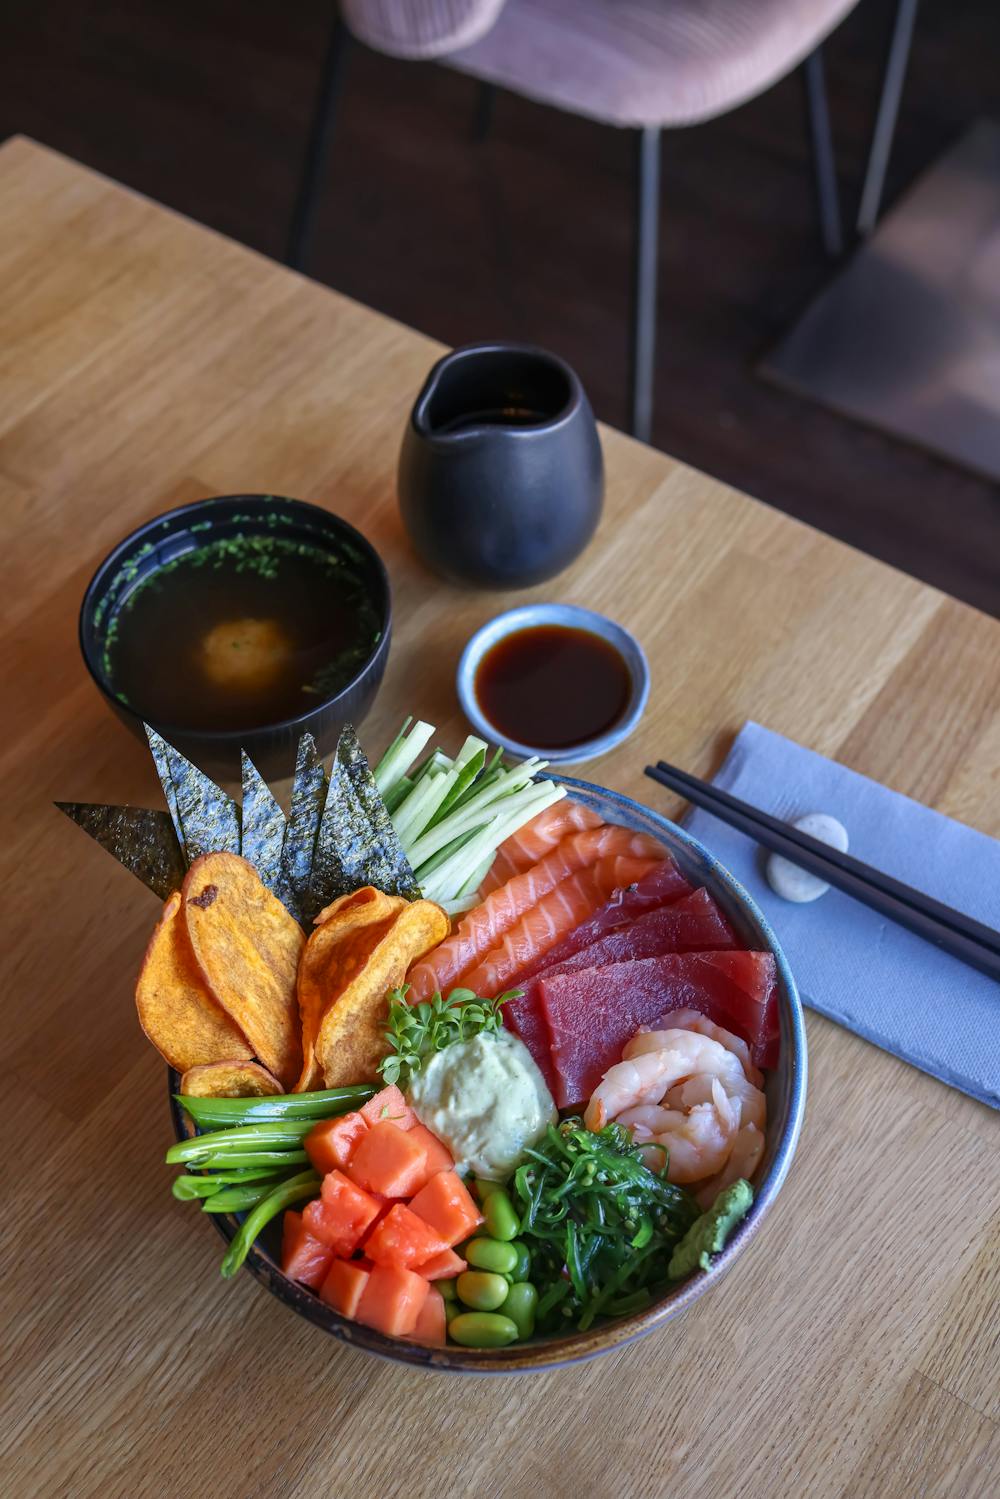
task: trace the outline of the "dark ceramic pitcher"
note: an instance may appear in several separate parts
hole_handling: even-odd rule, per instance
[[[495,343],[466,346],[444,357],[433,367],[412,411],[401,449],[398,481],[401,516],[416,549],[427,564],[453,581],[483,587],[508,588],[527,586],[553,577],[577,557],[591,538],[599,520],[603,496],[603,462],[594,416],[578,377],[564,361],[540,349],[514,344]]]

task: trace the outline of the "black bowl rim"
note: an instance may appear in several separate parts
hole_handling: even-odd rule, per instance
[[[353,525],[335,512],[313,503],[282,495],[262,493],[246,493],[209,496],[158,514],[130,532],[107,553],[88,582],[81,603],[78,619],[78,642],[82,658],[91,678],[103,696],[115,710],[127,712],[138,722],[143,722],[141,715],[114,693],[91,657],[85,638],[86,625],[94,610],[96,593],[108,573],[130,546],[144,537],[152,528],[190,514],[204,511],[224,502],[271,501],[278,507],[292,507],[333,522],[370,560],[383,589],[383,625],[380,637],[370,654],[352,678],[336,693],[319,701],[303,713],[291,718],[234,730],[206,730],[158,722],[153,726],[166,738],[178,737],[207,745],[231,745],[245,738],[307,729],[310,721],[336,704],[358,686],[389,645],[392,629],[392,590],[389,575],[383,559],[372,543]]]

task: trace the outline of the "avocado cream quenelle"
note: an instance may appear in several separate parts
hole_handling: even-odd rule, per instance
[[[420,1121],[449,1147],[459,1171],[471,1171],[478,1177],[497,1180],[506,1178],[520,1160],[525,1148],[536,1142],[549,1124],[557,1122],[557,1110],[540,1071],[523,1042],[506,1029],[482,1033],[469,1040],[451,1044],[428,1059],[410,1082],[408,1098]]]

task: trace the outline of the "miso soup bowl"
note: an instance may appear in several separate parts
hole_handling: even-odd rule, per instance
[[[530,1373],[591,1359],[653,1333],[669,1338],[669,1324],[731,1271],[773,1208],[794,1156],[805,1107],[807,1060],[802,1008],[789,965],[766,920],[748,894],[704,846],[675,824],[628,798],[581,781],[564,779],[569,794],[607,820],[660,839],[692,884],[707,887],[747,947],[775,954],[780,1040],[780,1061],[765,1080],[768,1112],[765,1152],[754,1178],[755,1199],[750,1212],[708,1270],[698,1272],[643,1311],[578,1332],[513,1345],[500,1350],[482,1351],[450,1346],[439,1350],[389,1338],[338,1315],[309,1290],[284,1276],[280,1268],[280,1219],[270,1224],[251,1251],[244,1267],[273,1295],[318,1328],[342,1342],[390,1360],[434,1371],[462,1374]],[[189,1138],[195,1131],[173,1096],[180,1078],[171,1073],[171,1108],[177,1139]],[[231,1240],[241,1220],[236,1216],[211,1215],[226,1241]],[[205,1274],[212,1274],[218,1261],[206,1234]],[[200,1231],[192,1220],[191,1232]]]
[[[84,662],[106,703],[128,728],[144,739],[142,716],[116,694],[102,662],[110,623],[128,593],[177,557],[213,539],[226,536],[279,534],[341,556],[346,553],[366,581],[380,621],[380,632],[371,652],[345,687],[297,717],[237,730],[208,731],[180,723],[152,722],[152,726],[185,755],[206,770],[238,778],[242,748],[266,777],[290,776],[300,735],[311,732],[321,754],[331,751],[344,724],[359,724],[371,706],[385,672],[391,637],[391,592],[387,572],[378,553],[362,534],[341,517],[308,502],[271,495],[246,494],[207,498],[156,516],[122,540],[101,563],[85,591],[79,618],[79,640]]]

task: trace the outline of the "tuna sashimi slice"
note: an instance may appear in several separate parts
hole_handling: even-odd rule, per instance
[[[677,902],[646,913],[627,925],[611,930],[589,945],[558,963],[548,965],[543,972],[545,976],[581,968],[596,967],[637,959],[689,952],[704,952],[737,948],[739,944],[734,930],[707,889],[701,888]]]
[[[571,874],[609,856],[659,861],[666,856],[663,847],[650,837],[616,825],[602,824],[562,838],[544,859],[502,885],[466,914],[453,934],[413,967],[408,977],[411,1004],[427,999],[437,990],[447,992],[465,972],[476,966],[498,946],[505,933],[531,908]]]
[[[773,1066],[777,1058],[777,1013],[775,961],[771,953],[724,951],[651,957],[542,977],[539,981],[542,1008],[549,1025],[556,1080],[555,1100],[560,1108],[575,1106],[588,1099],[607,1069],[619,1061],[623,1047],[638,1029],[676,1008],[694,1008],[749,1042],[754,1059],[762,1067]]]
[[[607,901],[569,933],[556,947],[541,951],[535,959],[521,968],[514,977],[519,986],[547,968],[561,962],[599,939],[604,933],[628,924],[647,911],[660,908],[692,893],[692,887],[680,872],[673,860],[668,856],[656,865],[641,879],[627,886],[615,889]]]
[[[480,888],[480,894],[484,896],[540,861],[564,838],[574,832],[595,828],[603,824],[600,816],[568,796],[541,812],[499,846],[492,868]]]
[[[738,947],[737,935],[708,891],[702,888],[672,904],[651,910],[628,924],[611,929],[585,947],[560,959],[551,954],[538,976],[517,982],[523,985],[523,995],[504,1006],[504,1022],[525,1042],[543,1072],[551,1071],[549,1026],[541,1005],[540,980],[566,972],[644,958],[691,951],[701,952]]]
[[[461,984],[486,997],[495,997],[512,985],[513,980],[541,955],[553,948],[608,900],[615,890],[640,881],[654,865],[649,859],[612,855],[603,858],[564,879],[536,904],[529,908],[504,935],[500,943],[474,968],[461,975]]]

